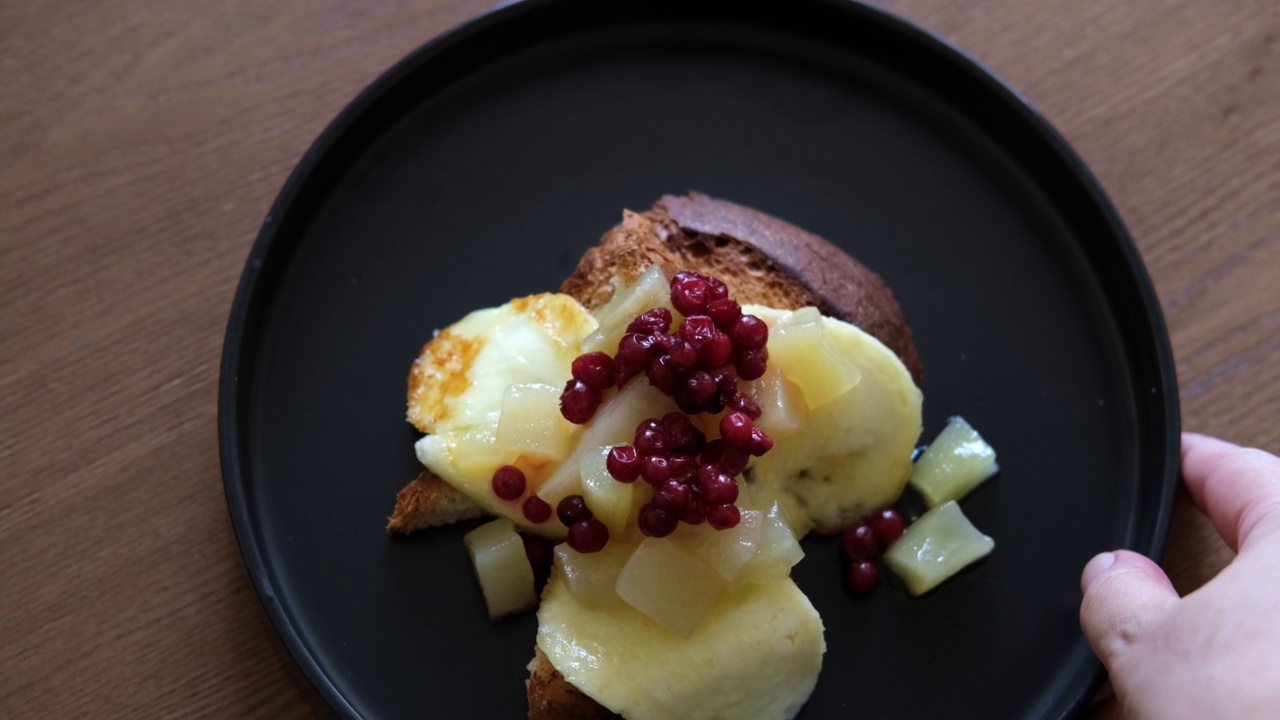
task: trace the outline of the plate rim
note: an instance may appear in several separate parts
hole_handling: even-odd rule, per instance
[[[528,13],[581,0],[508,0],[473,16],[422,43],[373,79],[341,109],[303,153],[274,200],[251,247],[234,295],[226,326],[220,364],[217,415],[220,466],[228,512],[245,570],[275,633],[305,677],[333,711],[346,718],[362,717],[335,685],[284,606],[277,600],[276,587],[258,539],[253,506],[246,492],[242,436],[249,380],[242,381],[240,371],[254,355],[257,341],[252,332],[262,320],[252,316],[273,293],[261,283],[272,261],[285,264],[294,247],[281,238],[305,184],[362,115],[414,71],[441,53],[498,23],[521,23]],[[1177,376],[1169,333],[1154,285],[1132,237],[1102,185],[1068,141],[1021,92],[977,58],[947,38],[893,12],[855,0],[804,0],[806,4],[833,7],[858,16],[858,22],[877,24],[959,68],[990,91],[1028,127],[1064,165],[1110,229],[1124,260],[1124,274],[1132,279],[1142,315],[1150,324],[1152,358],[1161,384],[1151,389],[1153,400],[1166,410],[1162,436],[1164,476],[1156,494],[1155,514],[1145,533],[1135,529],[1125,546],[1158,558],[1164,550],[1172,517],[1173,500],[1179,479],[1181,419]],[[715,9],[721,0],[691,0],[683,4],[666,0],[635,0],[608,4],[626,17],[639,17],[645,8],[691,7]],[[1054,717],[1068,717],[1084,707],[1102,683],[1105,673],[1095,657],[1091,682],[1063,705]]]

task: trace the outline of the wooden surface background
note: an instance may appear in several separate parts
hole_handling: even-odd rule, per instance
[[[215,424],[219,353],[233,292],[254,235],[289,171],[328,121],[372,78],[428,38],[487,8],[489,0],[208,2],[15,0],[0,4],[0,513],[0,717],[310,717],[315,712],[275,644],[241,564],[223,501]],[[1021,89],[1069,139],[1106,186],[1136,239],[1159,291],[1175,348],[1186,427],[1280,451],[1280,44],[1280,3],[1271,0],[885,0],[878,3],[949,37]],[[1165,564],[1184,592],[1204,583],[1231,557],[1197,512],[1180,501]]]

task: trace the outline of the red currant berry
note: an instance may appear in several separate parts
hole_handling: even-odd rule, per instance
[[[767,324],[755,315],[743,315],[734,323],[729,332],[736,348],[743,351],[750,350],[758,350],[764,348],[767,343],[769,331]]]
[[[859,597],[868,595],[875,590],[879,583],[879,572],[875,563],[867,560],[852,563],[846,570],[843,577],[844,584],[849,593]]]
[[[567,536],[567,542],[573,550],[583,553],[593,553],[602,550],[609,540],[609,532],[607,526],[596,518],[588,518],[577,522],[570,526]]]
[[[675,454],[668,457],[672,479],[682,483],[688,483],[693,481],[697,474],[698,470],[698,464],[693,455],[683,454]]]
[[[588,422],[595,413],[601,402],[601,394],[599,390],[591,387],[577,379],[571,379],[566,385],[560,397],[560,410],[565,419],[576,424],[582,424]]]
[[[705,436],[692,422],[689,416],[683,412],[673,411],[664,415],[661,421],[663,432],[667,442],[667,448],[673,453],[696,454],[702,450],[706,442]]]
[[[706,502],[712,505],[717,505],[735,502],[739,494],[739,487],[733,477],[720,471],[705,474],[700,471],[699,476],[699,482],[702,495]]]
[[[634,446],[641,457],[666,453],[668,449],[666,436],[662,424],[659,420],[650,418],[641,422],[637,427],[634,439]]]
[[[588,386],[597,390],[603,390],[613,386],[617,379],[617,369],[614,359],[605,353],[597,351],[581,355],[572,362],[571,368],[572,376]]]
[[[704,370],[698,370],[686,376],[676,395],[677,404],[687,413],[695,413],[704,411],[717,392],[717,386],[712,376]]]
[[[639,477],[641,468],[641,459],[638,452],[633,446],[626,444],[622,444],[611,447],[606,457],[606,469],[615,480],[625,483],[633,482]]]
[[[873,530],[877,539],[882,546],[887,547],[895,542],[905,531],[906,524],[901,514],[891,508],[885,508],[874,514],[871,521]]]
[[[591,518],[592,514],[582,495],[574,494],[564,497],[558,504],[556,510],[557,516],[561,523],[567,527],[573,526],[574,524]]]
[[[675,346],[678,339],[677,336],[665,333],[656,333],[652,335],[653,342],[653,346],[649,353],[652,358],[670,352]]]
[[[731,504],[717,504],[709,508],[706,515],[707,522],[713,527],[718,530],[724,530],[732,528],[739,524],[741,517],[739,508]]]
[[[663,455],[650,455],[642,459],[641,474],[647,483],[656,487],[671,479],[672,471],[668,458]]]
[[[643,371],[647,365],[654,342],[652,337],[648,335],[630,333],[623,336],[619,343],[615,358],[620,378],[628,378]]]
[[[844,558],[851,562],[874,559],[878,555],[880,549],[874,531],[870,525],[861,524],[847,527],[840,538],[840,551]]]
[[[675,393],[679,379],[679,373],[671,362],[669,356],[664,355],[651,360],[645,370],[646,377],[652,385],[666,395],[670,396]]]
[[[675,514],[657,507],[653,503],[643,505],[639,513],[638,526],[642,533],[651,537],[664,537],[671,534],[676,528],[679,519]]]
[[[744,380],[754,380],[762,377],[767,369],[767,347],[756,350],[745,350],[738,353],[734,363],[735,370],[740,378]]]
[[[712,465],[730,476],[737,476],[744,471],[748,462],[748,455],[725,444],[723,440],[718,439],[710,441],[701,456],[702,463]]]
[[[645,312],[636,317],[627,327],[627,332],[651,335],[657,333],[665,333],[669,331],[673,318],[671,311],[664,307],[656,307]]]
[[[756,442],[752,432],[754,428],[752,421],[745,413],[735,411],[724,414],[719,423],[721,438],[727,446],[737,449],[744,453],[750,453],[755,446]]]
[[[552,510],[549,504],[537,495],[530,495],[524,502],[522,506],[522,511],[525,518],[531,523],[538,524],[546,521],[551,517]]]
[[[677,340],[666,354],[668,364],[678,373],[682,373],[694,368],[699,363],[699,355],[692,345],[682,340]]]
[[[707,312],[718,328],[726,332],[730,331],[742,315],[741,307],[737,301],[729,298],[721,298],[708,303]]]
[[[492,476],[491,484],[494,492],[500,499],[510,501],[518,499],[524,492],[526,488],[526,477],[520,469],[511,465],[505,465],[498,468]]]
[[[751,454],[758,457],[766,453],[771,450],[774,444],[772,440],[763,430],[753,427],[751,431],[752,445],[751,450]]]
[[[707,511],[706,506],[699,494],[695,490],[690,496],[683,509],[678,514],[678,519],[681,521],[691,525],[698,525],[705,521]],[[690,489],[696,490],[696,486]]]
[[[681,323],[678,329],[678,337],[696,347],[709,338],[717,331],[713,320],[708,315],[694,314],[686,317]]]
[[[680,273],[672,280],[670,297],[673,307],[682,314],[687,316],[702,313],[710,300],[711,289],[706,280],[695,273]]]
[[[716,277],[708,276],[704,278],[708,285],[709,291],[709,301],[712,302],[728,298],[729,290],[726,284]]]
[[[733,355],[733,346],[729,336],[718,330],[698,347],[699,358],[709,367],[715,367],[727,363]]]
[[[688,502],[691,492],[689,487],[673,479],[662,484],[655,489],[651,502],[654,507],[674,514],[680,512]]]

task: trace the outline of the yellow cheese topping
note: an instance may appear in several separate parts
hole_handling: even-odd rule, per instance
[[[607,708],[631,720],[703,720],[737,718],[757,720],[781,720],[794,717],[814,689],[825,648],[822,621],[808,599],[790,579],[762,584],[746,583],[734,592],[725,591],[695,631],[687,637],[676,634],[620,601],[600,610],[585,610],[575,602],[557,568],[545,590],[539,612],[538,645],[565,679]]]

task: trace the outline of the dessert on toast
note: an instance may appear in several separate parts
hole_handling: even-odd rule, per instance
[[[662,197],[648,212],[625,212],[621,223],[605,233],[598,245],[588,250],[559,290],[589,314],[607,307],[619,292],[637,284],[656,266],[667,279],[686,272],[719,279],[737,302],[755,307],[772,323],[799,309],[855,327],[859,338],[843,337],[843,348],[873,346],[890,360],[877,359],[867,371],[876,385],[876,373],[893,375],[876,402],[894,403],[900,420],[893,443],[894,461],[868,461],[860,472],[879,472],[891,476],[873,502],[883,505],[896,498],[910,471],[909,454],[919,432],[919,390],[923,369],[905,319],[890,289],[879,276],[822,238],[759,211],[697,193]],[[772,495],[757,488],[751,493],[774,499],[796,539],[810,530],[836,532],[877,506],[836,499],[828,511],[813,507],[834,497],[820,485],[845,481],[830,465],[803,465],[816,446],[791,441],[798,448],[771,465],[755,464],[761,475],[798,475],[795,494],[785,487]],[[426,468],[399,493],[386,529],[392,534],[403,534],[495,513],[491,499],[469,495]],[[429,342],[409,373],[408,420],[424,433],[434,434],[444,407],[441,386],[453,380],[475,355],[465,335],[450,336],[446,331]],[[530,720],[585,720],[620,717],[564,677],[547,653],[541,631],[527,683]],[[557,296],[545,295],[521,300],[520,312],[528,311],[568,335],[578,317],[553,302]],[[568,636],[577,630],[573,620],[564,620],[565,608],[577,613],[576,599],[565,599],[563,572],[558,570],[556,604],[546,617],[563,625]],[[419,449],[419,457],[454,458],[453,447],[431,453]],[[770,709],[780,717],[793,715],[799,704]],[[793,600],[789,578],[783,595],[758,601]],[[636,700],[623,692],[612,704],[627,707]],[[818,629],[817,661],[821,656],[821,624],[808,606]],[[632,612],[626,621],[641,627],[647,621]],[[798,698],[801,705],[812,688],[811,682]],[[833,462],[853,456],[832,453]],[[856,376],[846,386],[858,384]]]

